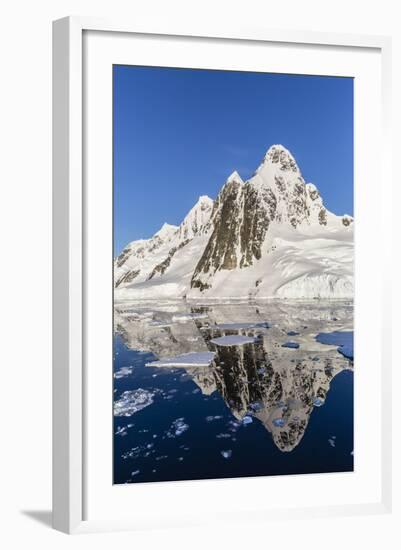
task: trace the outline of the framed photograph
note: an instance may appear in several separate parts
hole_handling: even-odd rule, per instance
[[[227,521],[264,521],[270,517],[303,517],[387,512],[391,505],[390,433],[386,420],[390,415],[389,288],[387,281],[390,252],[385,235],[392,230],[384,211],[391,195],[391,175],[387,155],[390,113],[390,41],[384,37],[350,36],[248,29],[144,28],[134,24],[73,17],[55,21],[53,50],[54,184],[54,409],[53,527],[68,533]]]

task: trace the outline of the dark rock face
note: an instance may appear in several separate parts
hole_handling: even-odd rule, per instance
[[[131,251],[130,248],[125,248],[121,253],[116,259],[116,265],[117,267],[121,267],[123,265],[130,255]]]
[[[348,216],[344,216],[342,219],[342,224],[346,227],[350,226],[353,221],[353,219],[352,218]]]
[[[322,225],[326,226],[327,224],[327,213],[325,208],[322,208],[319,212],[319,217],[318,215],[319,220],[319,224]]]
[[[254,258],[258,260],[262,255],[262,246],[270,223],[275,217],[277,202],[275,195],[270,189],[264,189],[260,192],[250,185],[245,185],[244,188],[243,218],[240,230],[240,240],[241,258],[239,264],[241,268],[246,267],[252,264]]]
[[[214,273],[219,269],[225,269],[229,270],[237,268],[238,260],[236,256],[236,244],[238,241],[240,230],[238,220],[241,214],[241,210],[240,198],[242,194],[242,184],[238,181],[230,181],[223,188],[219,194],[215,202],[212,214],[212,219],[214,226],[212,234],[201,258],[195,270],[192,280],[191,287],[202,289],[207,288],[198,277],[201,272],[208,273]]]
[[[176,252],[185,246],[190,242],[190,238],[180,243],[177,247],[173,247],[169,252],[166,258],[153,269],[147,280],[149,280],[153,278],[156,274],[158,274],[162,275],[170,265],[172,259]]]
[[[299,170],[295,161],[286,151],[279,147],[273,146],[269,150],[266,156],[266,159],[271,161],[274,164],[280,164],[280,169],[283,171],[291,171],[295,173]]]
[[[139,274],[141,270],[131,270],[127,272],[122,276],[115,282],[115,288],[119,287],[122,283],[129,283],[133,281]]]
[[[231,270],[238,267],[243,268],[252,265],[253,261],[262,258],[262,246],[271,221],[275,218],[277,203],[276,196],[270,188],[258,188],[238,180],[232,180],[225,185],[216,200],[211,219],[214,229],[203,254],[195,270],[190,287],[203,290],[209,287],[208,283],[202,277],[202,273],[211,275],[220,270]]]

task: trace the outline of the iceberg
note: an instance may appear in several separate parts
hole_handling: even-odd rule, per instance
[[[216,338],[210,340],[210,342],[219,346],[235,346],[242,345],[250,343],[255,343],[258,339],[255,337],[250,336],[234,335],[225,336]]]
[[[191,352],[183,354],[169,357],[155,361],[145,363],[146,366],[153,367],[200,367],[209,366],[212,362],[214,358],[215,354],[214,352]]]
[[[114,416],[130,416],[150,405],[153,403],[154,394],[148,391],[141,388],[136,389],[124,391],[121,395],[119,399],[114,402]]]

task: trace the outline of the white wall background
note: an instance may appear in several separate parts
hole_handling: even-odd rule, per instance
[[[400,541],[400,475],[395,471],[395,508],[394,515],[309,521],[269,522],[262,526],[237,525],[229,529],[177,530],[68,537],[49,529],[51,500],[51,385],[50,342],[51,160],[51,20],[68,15],[125,16],[143,21],[196,20],[198,24],[212,20],[215,25],[250,26],[254,25],[278,28],[393,35],[394,44],[394,84],[394,166],[398,161],[400,148],[401,48],[401,20],[398,1],[339,0],[328,2],[316,0],[197,0],[142,0],[12,0],[2,6],[0,41],[1,69],[0,101],[1,159],[1,284],[1,393],[0,544],[7,549],[33,546],[40,548],[83,548],[93,544],[100,549],[118,546],[153,548],[238,548],[267,547],[285,549],[295,547],[299,549],[324,546],[325,550],[350,547],[353,542],[362,548],[395,548]],[[399,290],[394,298],[394,387],[400,387],[400,363],[397,355]],[[394,210],[395,249],[399,248],[399,226],[400,182],[396,181],[395,195],[388,211]],[[401,409],[398,401],[394,404],[395,466],[400,464],[399,429],[397,423]],[[401,278],[395,262],[395,281]]]

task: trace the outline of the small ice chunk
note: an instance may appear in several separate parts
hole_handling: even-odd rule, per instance
[[[242,423],[243,425],[247,425],[253,422],[253,420],[251,416],[247,415],[242,418]]]
[[[243,330],[259,328],[268,328],[270,327],[269,323],[265,322],[254,323],[250,322],[240,322],[236,323],[223,323],[214,325],[212,328],[216,328],[223,331],[228,330],[232,330],[234,331],[239,330]]]
[[[210,342],[219,346],[235,346],[242,345],[250,343],[255,343],[257,340],[257,338],[252,336],[234,335],[227,335],[229,336],[224,336],[216,338],[210,340]]]
[[[313,404],[315,407],[319,407],[323,405],[324,404],[324,400],[318,397],[313,400]]]
[[[299,343],[293,341],[289,341],[282,344],[282,347],[294,349],[298,349],[300,347]]]
[[[177,437],[181,435],[186,431],[189,429],[189,425],[185,423],[185,419],[183,417],[175,420],[172,424],[170,428],[166,433],[167,437],[172,438]]]
[[[139,468],[138,470],[136,470],[132,472],[131,473],[131,477],[133,477],[139,474],[140,472]]]
[[[275,427],[279,427],[281,428],[285,426],[285,420],[282,418],[274,418],[272,422]]]
[[[249,407],[252,411],[256,411],[257,412],[263,409],[263,403],[259,401],[251,403],[250,403]]]
[[[335,447],[335,439],[331,438],[329,438],[328,441],[330,445],[330,446]]]
[[[222,419],[224,417],[221,415],[209,415],[211,416],[207,416],[206,419],[207,422],[211,422],[213,421]]]
[[[193,313],[189,314],[175,315],[171,318],[173,322],[185,322],[190,321],[196,319],[204,319],[208,317],[208,315],[207,314],[197,313]]]
[[[120,379],[128,376],[132,374],[133,370],[133,367],[131,366],[127,367],[123,367],[114,373],[114,378],[116,379]]]
[[[153,402],[154,395],[150,392],[141,388],[136,389],[124,391],[121,395],[119,399],[114,402],[114,416],[130,416],[139,411],[152,404]]]
[[[145,363],[146,366],[155,367],[196,367],[209,366],[214,359],[215,353],[213,352],[190,352],[184,354],[165,358],[160,360],[151,362]]]
[[[227,459],[231,458],[232,454],[232,450],[230,449],[228,450],[222,450],[221,452],[221,456],[222,454],[223,458]]]

